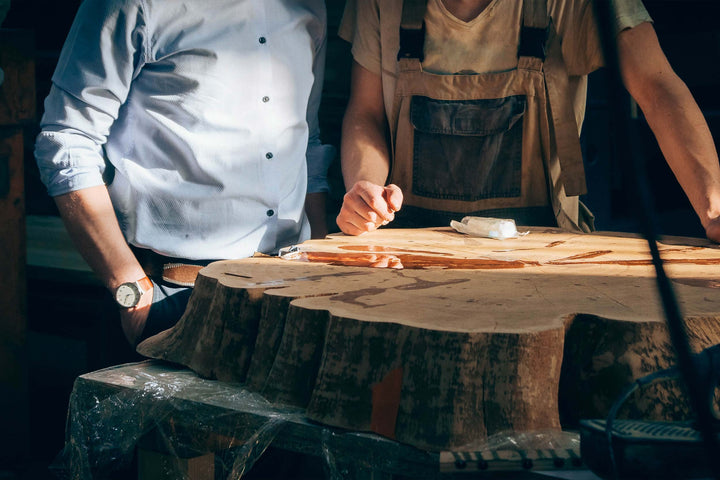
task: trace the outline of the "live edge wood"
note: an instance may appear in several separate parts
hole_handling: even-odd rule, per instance
[[[302,244],[293,259],[261,257],[213,263],[201,271],[187,310],[177,326],[143,342],[137,350],[143,355],[185,365],[206,377],[245,384],[271,401],[305,407],[309,418],[333,426],[378,433],[429,450],[459,448],[503,431],[530,432],[571,426],[580,418],[604,417],[619,391],[633,379],[674,364],[674,354],[666,330],[646,243],[638,237],[606,233],[583,235],[533,227],[527,236],[503,241],[469,237],[445,228],[413,230],[384,229],[357,237],[336,235]],[[681,306],[694,350],[720,342],[720,249],[700,239],[668,238],[661,245],[661,253]],[[625,413],[647,419],[677,419],[687,417],[687,405],[678,385],[662,384],[645,389],[630,401]]]

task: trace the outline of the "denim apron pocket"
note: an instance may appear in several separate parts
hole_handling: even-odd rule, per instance
[[[423,96],[413,96],[410,103],[410,119],[413,129],[413,194],[423,197],[467,201],[475,201],[488,198],[519,197],[521,193],[523,118],[527,100],[522,94],[498,99],[462,100],[438,100]]]

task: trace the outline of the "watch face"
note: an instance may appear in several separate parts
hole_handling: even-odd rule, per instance
[[[140,294],[135,284],[130,283],[126,283],[119,286],[116,291],[115,296],[116,302],[121,306],[129,308],[135,306],[139,300]]]

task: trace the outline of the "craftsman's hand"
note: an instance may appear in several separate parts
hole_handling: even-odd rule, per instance
[[[401,208],[403,197],[400,188],[392,184],[384,187],[367,181],[359,181],[345,194],[340,212],[337,218],[337,225],[346,235],[357,235],[374,230],[390,222],[394,219],[394,213]]]
[[[143,293],[139,303],[134,308],[125,308],[121,309],[120,314],[121,325],[126,338],[132,347],[136,347],[145,327],[152,302],[154,288]]]
[[[717,217],[709,222],[705,229],[707,238],[716,243],[720,243],[720,217]]]

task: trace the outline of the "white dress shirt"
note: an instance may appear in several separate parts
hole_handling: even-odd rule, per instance
[[[167,255],[195,259],[242,258],[259,251],[273,254],[279,247],[309,239],[309,226],[303,209],[307,186],[306,158],[314,171],[330,160],[333,148],[320,145],[317,118],[325,56],[326,18],[324,0],[84,0],[63,48],[47,100],[35,152],[41,176],[51,196],[107,183],[120,225],[129,243]],[[325,191],[323,184],[309,191]]]

